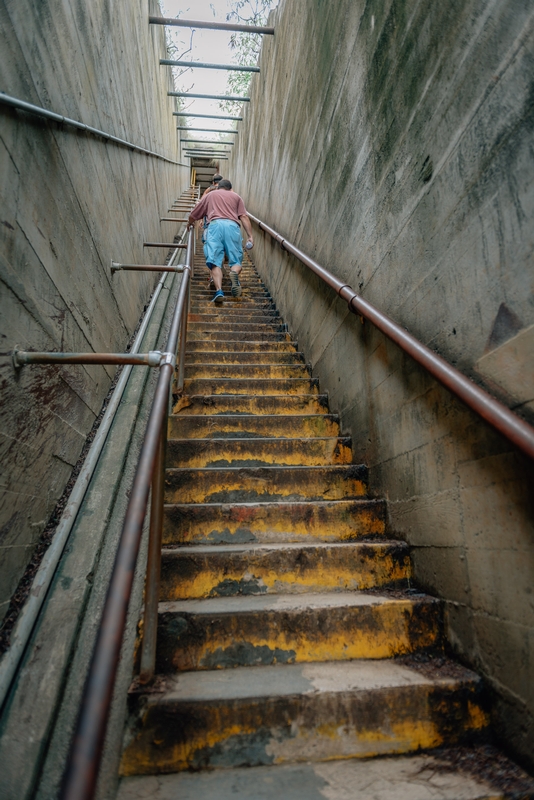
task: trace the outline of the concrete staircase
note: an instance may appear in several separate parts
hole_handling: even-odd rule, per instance
[[[339,417],[329,412],[327,401],[252,264],[242,270],[243,297],[231,300],[228,278],[223,285],[228,300],[220,307],[212,305],[206,270],[199,258],[190,315],[185,389],[170,420],[161,602],[158,634],[157,679],[150,690],[132,686],[119,798],[271,799],[444,798],[534,797],[534,788],[526,776],[487,744],[488,712],[480,677],[444,656],[441,602],[413,588],[408,546],[387,536],[385,501],[369,499],[366,466],[352,464],[351,438],[341,435]]]

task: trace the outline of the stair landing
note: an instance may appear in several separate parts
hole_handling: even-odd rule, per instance
[[[474,748],[449,748],[428,753],[382,758],[321,762],[291,765],[222,770],[191,774],[155,775],[123,779],[116,800],[253,800],[380,800],[499,800],[506,798],[529,798],[533,796],[532,780],[492,746]]]

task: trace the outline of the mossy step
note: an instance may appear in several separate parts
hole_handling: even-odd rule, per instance
[[[193,415],[170,415],[168,423],[168,438],[182,438],[207,439],[227,437],[238,438],[275,438],[312,437],[339,436],[339,419],[338,415],[322,414],[306,415],[302,414],[288,415],[237,415],[233,414]]]
[[[243,352],[263,352],[296,353],[298,349],[298,343],[285,338],[279,341],[259,341],[249,338],[242,340],[217,340],[216,345],[212,339],[204,339],[188,340],[186,347],[186,360],[191,353],[204,352],[212,352],[214,348],[226,352],[230,350],[236,353]]]
[[[360,499],[367,494],[368,469],[361,465],[340,466],[298,467],[272,466],[268,467],[205,469],[167,469],[165,479],[165,503],[205,504],[222,503],[273,503],[273,514],[278,501],[297,503],[310,501],[328,503],[332,501]],[[381,516],[385,514],[384,500],[366,501],[376,509],[382,509]],[[306,513],[313,517],[314,509],[308,508]],[[283,504],[278,511],[283,516],[284,510]]]
[[[186,364],[185,373],[186,378],[258,378],[266,379],[307,378],[311,377],[311,366],[306,364],[274,365],[259,363],[252,363],[248,364]]]
[[[206,331],[208,333],[215,331],[223,331],[227,330],[238,331],[249,331],[252,333],[263,331],[277,333],[287,331],[287,326],[283,323],[276,320],[272,322],[247,322],[241,323],[231,320],[224,320],[212,319],[211,321],[203,322],[192,322],[188,324],[188,332]]]
[[[213,486],[213,493],[209,498],[220,498],[218,502],[210,499],[207,503],[189,503],[176,501],[177,493],[170,490],[167,495],[170,500],[164,508],[163,540],[166,545],[200,543],[212,544],[294,542],[306,543],[325,542],[350,542],[363,538],[385,536],[386,505],[384,501],[370,499],[294,501],[283,496],[276,503],[261,494],[256,502],[240,502],[232,498],[247,496],[255,493],[245,487],[234,488],[227,483],[222,486]],[[277,489],[269,485],[267,497],[271,498]],[[207,487],[196,486],[193,491],[206,491]]]
[[[243,288],[248,288],[252,290],[268,292],[268,290],[264,283],[256,277],[251,275],[244,275],[241,273],[239,277],[240,283]],[[214,291],[214,285],[208,285],[208,281],[204,278],[199,280],[194,279],[192,283],[192,290],[195,295],[200,291]],[[231,288],[231,282],[229,277],[225,276],[224,275],[222,283],[223,290]]]
[[[156,667],[158,674],[192,670],[231,669],[237,667],[324,661],[347,661],[355,659],[385,659],[416,652],[422,649],[441,649],[441,601],[423,594],[393,597],[354,592],[235,596],[160,602],[159,607]]]
[[[245,324],[253,323],[258,324],[268,324],[281,321],[280,315],[274,311],[269,313],[263,310],[256,312],[252,310],[230,309],[224,309],[224,306],[220,312],[214,310],[210,313],[202,313],[190,312],[188,316],[188,324],[193,323],[207,323],[212,324],[215,320],[224,324],[232,324],[236,323]]]
[[[197,300],[192,295],[190,309],[191,313],[226,315],[230,315],[234,313],[267,313],[270,311],[276,311],[276,307],[273,301],[270,297],[262,300],[257,299],[253,300],[242,296],[238,298],[234,298],[230,295],[225,295],[225,304],[218,306],[211,302],[213,295],[212,293],[211,297]]]
[[[317,378],[258,379],[250,378],[196,378],[190,379],[186,378],[184,382],[184,395],[218,395],[222,394],[233,395],[278,395],[319,394],[319,383]]]
[[[131,695],[131,704],[136,709],[122,761],[122,775],[148,774],[204,768],[267,765],[291,762],[412,753],[464,742],[487,729],[488,721],[480,678],[472,672],[453,663],[440,661],[433,669],[429,663],[427,672],[392,660],[355,660],[351,662],[339,662],[250,667],[185,673],[162,680],[156,692]]]
[[[167,467],[211,468],[216,467],[253,467],[275,465],[301,466],[305,465],[314,466],[336,464],[350,464],[352,459],[352,445],[350,437],[278,438],[226,438],[219,439],[170,439],[167,444]]]
[[[219,341],[252,341],[256,342],[265,341],[274,342],[279,341],[292,342],[290,334],[286,332],[266,330],[261,326],[256,330],[252,331],[249,329],[235,331],[230,327],[207,332],[204,330],[188,330],[188,345],[197,340],[211,340],[212,342]]]
[[[259,287],[257,288],[254,287],[250,288],[243,285],[241,298],[247,299],[270,300],[271,296],[268,291]],[[196,289],[192,294],[192,298],[197,302],[204,300],[208,300],[212,299],[215,291],[213,288],[207,289]],[[223,288],[224,295],[231,297],[230,286]]]
[[[269,364],[305,364],[304,354],[300,352],[256,351],[247,352],[239,351],[229,351],[211,350],[213,351],[190,352],[186,352],[186,360],[185,364],[186,368],[194,364],[255,364],[260,363],[264,365]]]
[[[269,414],[273,415],[298,414],[328,414],[328,396],[324,394],[265,395],[234,395],[222,394],[220,395],[187,395],[179,398],[173,408],[173,414],[186,413],[190,415],[207,415],[232,414],[236,416]]]
[[[409,549],[404,542],[370,542],[295,544],[290,543],[215,545],[189,546],[162,550],[161,601],[169,601],[218,596],[227,596],[358,590],[391,585],[407,588],[412,573]]]

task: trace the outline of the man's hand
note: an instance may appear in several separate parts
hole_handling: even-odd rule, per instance
[[[253,244],[253,239],[252,228],[250,220],[248,215],[241,215],[239,218],[245,230],[247,237],[247,246],[249,242]],[[251,249],[248,246],[247,249]]]

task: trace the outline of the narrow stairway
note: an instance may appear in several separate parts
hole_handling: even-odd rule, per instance
[[[149,689],[132,686],[119,797],[194,800],[234,798],[307,800],[363,798],[400,799],[520,797],[534,796],[529,780],[484,741],[489,728],[485,696],[479,676],[445,657],[441,602],[412,588],[409,548],[387,536],[385,501],[369,498],[366,467],[352,464],[351,439],[340,434],[340,421],[284,325],[269,294],[251,263],[242,270],[243,297],[232,300],[227,272],[223,284],[225,304],[213,306],[203,259],[198,255],[193,281],[185,386],[170,419],[161,599],[158,630],[157,679]],[[496,767],[508,775],[506,786]]]

